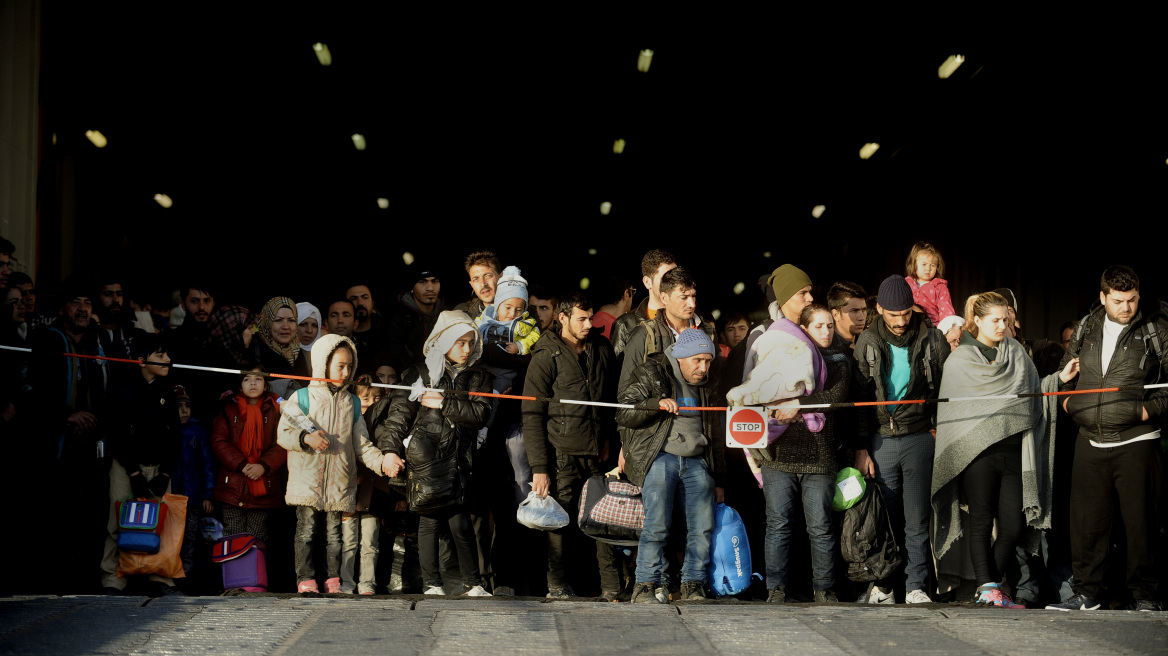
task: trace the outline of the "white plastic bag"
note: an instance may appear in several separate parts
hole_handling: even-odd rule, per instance
[[[533,491],[528,494],[526,499],[520,503],[517,513],[517,521],[530,528],[549,531],[565,527],[569,524],[570,519],[566,511],[550,496],[541,498]]]

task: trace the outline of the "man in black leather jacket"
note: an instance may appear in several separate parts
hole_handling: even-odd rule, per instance
[[[659,602],[664,596],[666,560],[663,553],[675,511],[685,515],[686,543],[680,599],[703,599],[714,524],[714,502],[722,500],[722,490],[714,480],[725,471],[722,417],[711,412],[688,411],[684,408],[719,406],[723,401],[711,372],[717,343],[699,328],[683,329],[677,340],[636,368],[619,397],[620,403],[638,406],[631,409],[622,408],[617,411],[617,422],[628,429],[624,439],[623,468],[632,483],[642,487],[645,513],[644,527],[640,539],[633,602]]]

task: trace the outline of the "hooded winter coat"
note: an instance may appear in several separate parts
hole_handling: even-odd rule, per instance
[[[459,471],[445,471],[443,475],[468,477],[472,469],[472,459],[477,432],[485,425],[491,410],[490,401],[484,397],[471,397],[465,392],[490,392],[491,376],[476,366],[483,352],[482,340],[474,324],[464,312],[442,312],[423,347],[425,361],[411,366],[403,374],[400,384],[413,386],[415,390],[394,390],[387,413],[374,429],[377,445],[383,452],[396,454],[404,459],[412,472],[410,476],[428,475],[429,470],[418,466],[456,451]],[[475,343],[466,365],[461,368],[452,367],[445,357],[455,341],[469,332],[474,332]],[[420,387],[456,391],[445,394],[440,408],[426,408],[420,402]],[[466,490],[466,480],[459,489]]]
[[[356,396],[329,383],[314,380],[307,388],[309,410],[307,416],[301,410],[295,393],[281,405],[281,416],[277,433],[279,445],[288,451],[288,484],[285,500],[288,505],[312,507],[320,511],[355,512],[359,460],[376,473],[381,471],[383,455],[370,440],[365,422],[353,408],[361,403]],[[321,337],[313,346],[311,354],[313,378],[327,378],[329,362],[337,349],[343,345],[351,349],[354,355],[353,370],[357,368],[356,347],[350,338],[332,334]],[[325,431],[329,444],[325,451],[318,453],[303,441],[309,427]]]

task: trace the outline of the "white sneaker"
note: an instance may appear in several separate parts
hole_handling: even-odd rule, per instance
[[[463,594],[466,596],[475,597],[490,597],[493,595],[486,591],[480,584],[471,588]]]
[[[895,604],[895,598],[894,593],[890,588],[887,592],[883,592],[879,586],[873,586],[868,597],[867,603],[872,604],[890,605]]]
[[[927,593],[920,589],[919,589],[906,593],[905,604],[924,603],[931,603],[932,601]]]
[[[439,586],[428,586],[424,593],[426,595],[445,595],[443,588]]]
[[[669,595],[668,589],[662,586],[656,588],[654,595],[658,602],[662,604],[668,604],[670,600]]]

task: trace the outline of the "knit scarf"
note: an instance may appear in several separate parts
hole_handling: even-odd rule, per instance
[[[899,348],[905,348],[909,346],[916,337],[922,326],[922,320],[919,313],[912,313],[909,325],[906,331],[901,335],[897,335],[891,332],[888,328],[882,317],[878,317],[875,323],[879,336],[888,343]]]
[[[294,325],[298,325],[296,304],[288,297],[275,297],[267,302],[259,312],[258,335],[265,344],[274,351],[284,357],[290,365],[295,364],[300,348],[299,338],[294,330],[290,343],[282,345],[275,341],[272,335],[272,325],[279,310],[286,307],[292,311]]]
[[[247,396],[237,395],[236,400],[240,414],[243,419],[243,428],[238,446],[250,465],[259,462],[264,447],[263,440],[264,421],[260,403],[249,404]],[[267,491],[263,477],[257,480],[247,479],[249,491],[253,497],[265,496]]]

